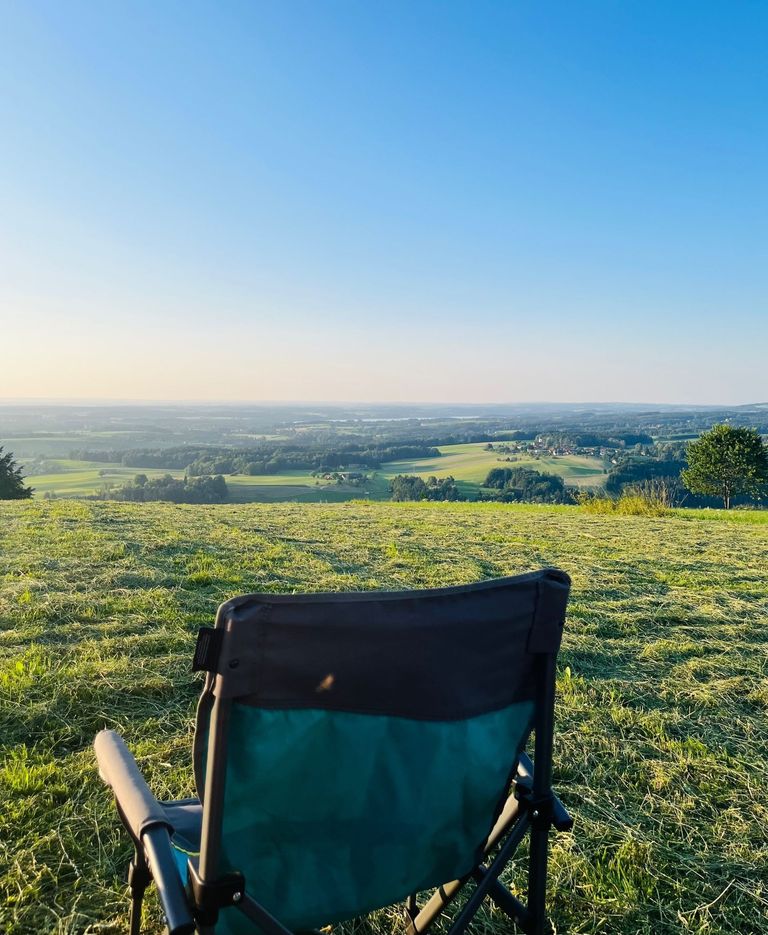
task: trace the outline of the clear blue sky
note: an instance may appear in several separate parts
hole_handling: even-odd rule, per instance
[[[433,401],[600,400],[735,403],[768,399],[768,5],[760,2],[588,2],[359,2],[0,2],[0,396]]]

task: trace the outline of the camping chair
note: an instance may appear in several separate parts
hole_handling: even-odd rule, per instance
[[[101,776],[112,788],[120,815],[136,846],[128,877],[132,896],[130,933],[138,934],[144,889],[154,879],[169,933],[292,935],[405,901],[407,935],[423,933],[468,881],[475,884],[449,931],[453,935],[464,932],[486,895],[525,932],[540,935],[550,930],[544,912],[549,828],[570,829],[572,821],[551,788],[555,670],[570,582],[560,570],[543,571],[463,586],[416,591],[294,595],[254,594],[227,601],[219,609],[215,627],[200,630],[193,668],[207,673],[199,704],[194,745],[194,772],[199,798],[165,803],[155,800],[121,737],[112,731],[100,731],[94,743]],[[531,831],[526,904],[515,898],[498,879],[527,831]],[[535,732],[534,764],[523,751],[532,728]],[[419,908],[417,893],[436,887],[434,894]]]

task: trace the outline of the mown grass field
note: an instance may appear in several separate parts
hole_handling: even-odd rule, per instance
[[[768,526],[755,514],[646,517],[586,515],[580,508],[457,504],[228,505],[212,507],[67,501],[0,504],[0,927],[4,935],[126,932],[123,874],[130,850],[95,768],[90,742],[104,725],[122,731],[159,797],[178,797],[191,793],[191,725],[199,681],[188,672],[197,629],[224,599],[244,591],[385,588],[458,583],[555,564],[572,574],[574,587],[558,680],[556,785],[577,820],[574,834],[553,836],[551,911],[558,933],[758,933],[768,931]],[[373,935],[402,931],[402,914],[382,911],[369,923],[339,927],[343,932]],[[489,910],[474,930],[496,935],[509,931],[505,918]],[[155,906],[149,905],[148,932],[160,932]]]
[[[582,487],[600,486],[605,480],[602,462],[596,459],[576,456],[530,458],[522,456],[512,463],[500,461],[498,453],[486,450],[483,443],[443,446],[440,457],[386,463],[380,471],[370,472],[368,484],[363,488],[323,481],[306,471],[288,471],[278,475],[230,475],[226,477],[232,503],[288,501],[305,502],[339,502],[363,497],[376,500],[389,498],[388,481],[398,474],[415,474],[425,478],[431,475],[442,477],[453,475],[467,499],[476,499],[480,485],[493,467],[523,467],[558,474],[569,484]],[[169,473],[176,477],[183,477],[183,471],[177,470],[128,468],[117,464],[56,459],[63,472],[28,476],[25,481],[34,488],[36,498],[48,493],[63,497],[81,497],[96,494],[108,481],[117,486],[131,481],[138,472],[154,477]],[[104,470],[109,472],[105,477],[99,473]]]

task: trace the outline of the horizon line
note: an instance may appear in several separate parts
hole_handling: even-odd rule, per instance
[[[694,408],[713,409],[756,408],[768,407],[768,402],[710,403],[657,402],[630,400],[594,400],[570,401],[538,399],[534,400],[489,401],[475,402],[451,400],[447,401],[431,401],[415,400],[411,401],[365,400],[330,400],[282,399],[276,400],[236,399],[95,397],[0,397],[0,406],[6,407],[43,405],[52,406],[92,406],[97,407],[122,405],[131,407],[168,406],[179,406],[276,407],[300,406],[305,407],[329,406],[336,407],[393,407],[402,408],[417,407],[444,408],[454,406],[465,408],[541,406],[578,407],[633,406],[652,408],[656,407],[688,409]]]

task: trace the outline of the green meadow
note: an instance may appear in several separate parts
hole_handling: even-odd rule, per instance
[[[75,461],[68,459],[57,459],[53,462],[61,469],[57,472],[46,474],[31,475],[25,478],[25,483],[34,488],[34,496],[38,498],[48,493],[63,497],[89,496],[96,493],[109,483],[116,487],[129,482],[139,473],[143,473],[150,477],[158,477],[169,473],[176,477],[182,476],[184,472],[172,470],[126,468],[121,465],[98,462]],[[109,472],[102,476],[101,471]]]
[[[226,479],[232,503],[288,501],[307,502],[337,502],[363,496],[382,499],[388,496],[386,480],[378,474],[366,489],[319,480],[306,471],[293,471],[282,474],[254,476],[244,475],[227,475]],[[115,464],[57,461],[65,469],[61,472],[25,477],[25,483],[32,487],[36,498],[44,497],[46,493],[64,498],[80,498],[95,495],[109,483],[120,486],[131,481],[140,473],[150,478],[170,474],[175,477],[182,477],[185,472],[175,469],[130,468]],[[109,472],[103,476],[99,473],[104,470]]]
[[[501,454],[493,450],[486,450],[484,443],[468,443],[440,447],[440,457],[390,462],[384,466],[382,472],[387,479],[399,474],[413,474],[424,477],[432,475],[439,477],[453,476],[465,494],[470,497],[476,496],[478,487],[484,480],[490,470],[497,467],[526,468],[561,475],[567,484],[582,487],[601,486],[605,479],[603,462],[598,459],[574,455],[533,457],[521,452],[520,456]],[[512,456],[514,461],[500,460]]]
[[[603,463],[597,459],[578,456],[543,456],[535,458],[522,455],[513,462],[500,461],[498,452],[487,451],[481,442],[440,447],[441,457],[387,463],[378,471],[370,473],[370,480],[364,488],[324,481],[314,477],[308,471],[290,471],[277,475],[228,475],[226,479],[233,503],[286,501],[309,502],[334,502],[362,498],[378,500],[388,498],[388,481],[398,474],[414,474],[425,478],[431,475],[439,477],[454,476],[465,496],[471,499],[477,498],[479,486],[493,467],[523,467],[558,474],[569,484],[581,487],[599,486],[604,482]],[[169,473],[179,478],[184,472],[177,470],[130,468],[115,464],[57,459],[61,472],[26,477],[26,482],[34,488],[37,498],[47,493],[62,497],[90,496],[96,493],[108,482],[119,485],[129,482],[138,472],[153,477]],[[99,471],[109,471],[105,477]]]
[[[556,564],[572,574],[574,586],[558,677],[555,785],[576,819],[575,831],[552,837],[551,912],[558,933],[698,933],[759,933],[768,930],[768,729],[768,525],[756,513],[706,513],[653,517],[589,514],[577,507],[431,503],[258,504],[207,506],[35,500],[0,504],[0,929],[4,935],[126,933],[125,865],[131,852],[106,790],[98,779],[91,746],[94,734],[105,725],[123,733],[158,797],[173,798],[192,793],[190,754],[194,708],[201,681],[189,671],[197,627],[211,622],[218,603],[240,592],[399,588],[454,584]],[[368,922],[335,927],[346,935],[378,935],[404,931],[401,911],[380,911]],[[502,935],[510,931],[505,918],[488,908],[474,931]],[[147,932],[161,932],[157,908],[151,900],[146,915]]]

